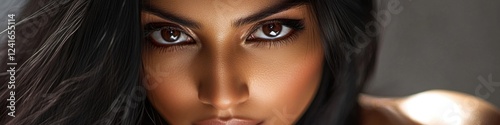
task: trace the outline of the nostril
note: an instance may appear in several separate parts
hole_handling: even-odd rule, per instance
[[[209,105],[217,109],[222,110],[228,109],[232,107],[234,107],[244,102],[248,99],[248,96],[246,95],[242,96],[236,95],[232,95],[227,94],[223,95],[215,95],[211,97],[207,98],[200,98],[200,102],[204,104]],[[203,97],[202,95],[201,97]]]
[[[232,107],[234,107],[248,100],[249,93],[248,92],[248,87],[245,85],[239,85],[241,86],[233,85],[228,85],[234,87],[228,87],[226,84],[226,87],[220,87],[208,86],[200,87],[198,92],[198,97],[200,102],[204,104],[209,105],[217,109],[222,110],[228,109]]]

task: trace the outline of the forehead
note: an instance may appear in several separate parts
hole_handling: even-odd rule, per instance
[[[281,4],[282,4],[288,0],[145,0],[145,6],[150,6],[167,12],[194,20],[201,21],[222,21],[224,22],[229,21],[233,21],[250,15],[260,11],[261,10]]]

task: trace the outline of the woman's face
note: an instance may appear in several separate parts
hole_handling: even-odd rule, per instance
[[[146,0],[141,15],[143,27],[146,35],[143,53],[144,76],[145,80],[144,84],[148,91],[148,99],[159,114],[167,121],[172,124],[221,124],[225,123],[234,124],[292,124],[298,120],[314,97],[320,82],[323,64],[323,51],[317,26],[308,4],[291,4],[285,0]]]

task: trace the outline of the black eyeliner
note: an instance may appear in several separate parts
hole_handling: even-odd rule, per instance
[[[152,49],[152,50],[156,49],[160,50],[160,52],[168,51],[169,52],[173,52],[181,49],[190,45],[195,45],[190,42],[182,44],[170,45],[158,45],[156,41],[150,37],[150,34],[155,31],[158,31],[164,29],[170,28],[181,31],[182,32],[193,40],[193,39],[190,35],[189,36],[185,30],[174,24],[166,23],[149,23],[144,26],[144,32],[143,30],[144,37],[146,50]]]
[[[249,36],[247,36],[247,38],[245,42],[245,44],[252,44],[256,46],[254,47],[259,47],[263,45],[265,45],[269,47],[270,48],[274,46],[280,46],[290,42],[297,37],[298,37],[298,33],[300,33],[305,27],[304,23],[302,19],[273,19],[275,20],[264,21],[260,23],[254,27],[252,29]],[[262,39],[250,38],[251,36],[250,35],[257,31],[259,27],[260,28],[264,25],[268,24],[278,22],[285,26],[286,26],[292,29],[291,34],[283,37],[285,38],[279,39],[270,39],[272,40]]]

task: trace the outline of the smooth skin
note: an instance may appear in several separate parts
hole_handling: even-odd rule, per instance
[[[144,9],[141,13],[142,26],[146,29],[145,48],[143,52],[144,85],[147,89],[148,99],[163,118],[170,123],[176,125],[183,125],[194,124],[198,121],[208,119],[229,119],[234,118],[255,120],[260,124],[292,124],[298,120],[312,100],[318,88],[323,65],[324,57],[320,39],[318,26],[309,5],[305,4],[289,6],[284,6],[283,0],[222,1],[218,0],[146,0]],[[437,122],[422,121],[411,109],[417,108],[420,101],[410,101],[418,96],[400,99],[379,98],[364,95],[359,98],[363,109],[363,124],[392,124],[411,123],[416,124],[441,123]],[[476,101],[478,106],[470,110],[479,110],[478,114],[489,113],[484,115],[473,115],[468,117],[482,117],[477,119],[486,118],[490,116],[498,115],[498,111],[492,106],[473,97],[451,92],[427,92],[427,94],[445,95],[445,98],[451,98],[451,102],[461,103],[460,99],[465,98]],[[301,24],[302,28],[296,28],[297,21]],[[386,111],[393,108],[398,110],[395,110]]]
[[[153,107],[169,122],[176,125],[185,124],[192,124],[203,119],[216,118],[224,119],[237,118],[256,120],[263,124],[291,124],[299,118],[313,98],[319,84],[323,65],[323,51],[312,15],[307,5],[299,5],[248,23],[239,26],[234,24],[240,19],[250,17],[264,10],[281,5],[280,1],[275,0],[271,1],[265,0],[242,1],[238,3],[202,0],[197,1],[179,0],[152,0],[147,2],[150,10],[142,10],[142,22],[144,27],[151,23],[170,23],[181,28],[194,39],[196,43],[183,46],[173,46],[147,47],[143,53],[143,57],[145,84],[148,88],[148,98],[152,103]],[[284,42],[264,43],[274,41],[264,41],[260,43],[248,43],[247,37],[254,33],[252,29],[262,23],[277,19],[287,19],[302,20],[304,25],[302,30],[294,32],[295,34]],[[159,10],[166,15],[174,15],[196,23],[197,27],[182,26],[177,22],[164,18],[157,12],[151,10]]]

